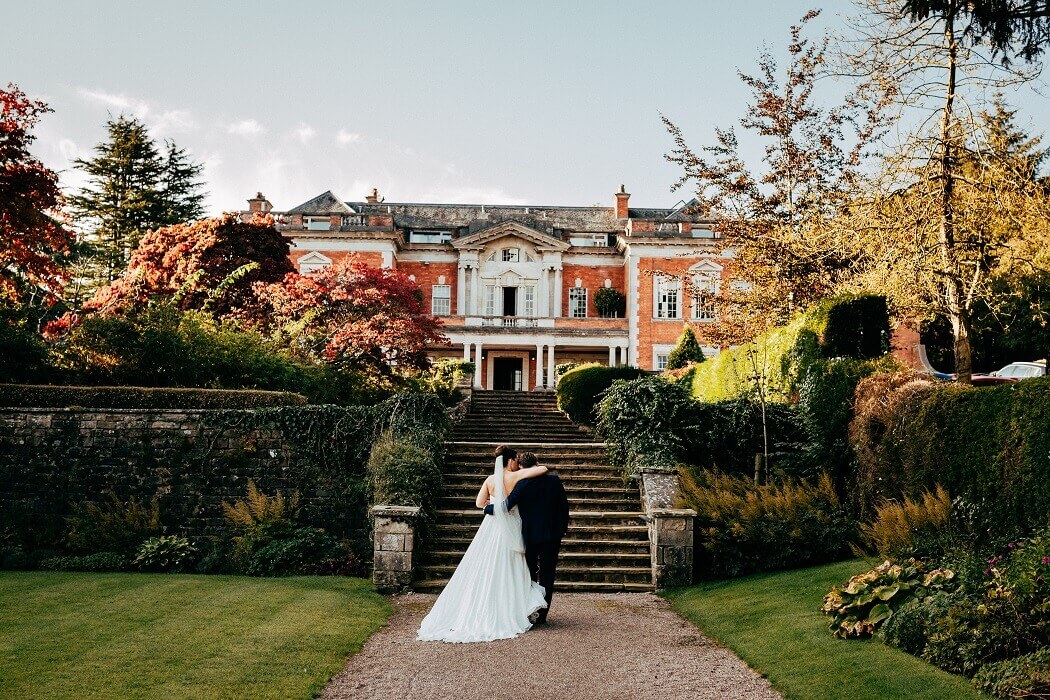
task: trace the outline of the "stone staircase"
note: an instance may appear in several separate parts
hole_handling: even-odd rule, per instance
[[[564,591],[652,591],[649,538],[637,487],[625,485],[618,470],[606,462],[604,443],[596,442],[591,433],[573,424],[557,409],[555,397],[548,393],[475,391],[468,415],[457,425],[445,465],[445,492],[440,501],[435,530],[417,570],[416,590],[440,590],[450,577],[484,517],[473,503],[480,485],[493,468],[493,451],[499,443],[536,453],[541,463],[555,470],[566,487],[570,505],[570,525],[559,556],[558,589]]]

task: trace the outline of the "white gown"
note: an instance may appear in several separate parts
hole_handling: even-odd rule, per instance
[[[485,516],[475,536],[445,588],[420,626],[417,639],[425,641],[464,642],[483,642],[514,637],[530,629],[529,615],[546,606],[544,588],[532,581],[525,560],[520,516],[515,508],[508,512],[505,505],[503,459],[496,458],[494,475],[493,516]]]

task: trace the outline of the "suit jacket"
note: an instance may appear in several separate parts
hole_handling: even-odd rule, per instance
[[[567,531],[569,518],[569,505],[564,487],[559,477],[555,474],[549,472],[540,476],[519,481],[506,500],[508,509],[517,506],[522,520],[523,539],[526,545],[532,545],[561,540]],[[492,505],[485,507],[485,514],[492,514]]]

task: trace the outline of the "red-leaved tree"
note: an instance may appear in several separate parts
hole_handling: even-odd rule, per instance
[[[40,294],[52,300],[66,282],[63,270],[56,257],[67,251],[73,241],[72,234],[53,218],[62,202],[57,175],[29,153],[29,146],[35,138],[31,132],[42,114],[52,111],[42,102],[29,99],[16,85],[10,83],[6,90],[0,87],[0,297],[19,303]]]
[[[361,263],[350,257],[312,275],[289,274],[279,283],[257,284],[255,290],[262,303],[252,316],[253,320],[267,330],[281,334],[287,342],[300,346],[305,345],[328,362],[357,370],[369,370],[389,376],[393,367],[412,369],[425,368],[428,363],[425,352],[427,345],[447,343],[447,339],[440,333],[440,322],[428,313],[418,286],[405,275],[394,270],[377,268]]]
[[[168,226],[147,233],[132,254],[127,269],[117,280],[102,289],[85,305],[85,309],[105,313],[121,313],[141,308],[156,299],[173,301],[182,309],[208,308],[220,316],[240,308],[253,309],[256,303],[252,286],[279,281],[294,270],[289,255],[289,244],[274,227],[272,218],[260,217],[244,223],[234,213],[190,223]]]

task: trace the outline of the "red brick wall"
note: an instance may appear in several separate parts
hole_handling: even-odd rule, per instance
[[[383,261],[382,253],[378,252],[361,252],[317,250],[317,252],[332,260],[334,264],[354,255],[359,262],[376,267],[382,267]],[[293,264],[298,268],[298,263],[299,259],[315,251],[313,249],[301,248],[291,248],[289,256]]]
[[[445,284],[450,286],[452,315],[458,314],[457,303],[457,281],[458,267],[456,263],[448,262],[424,264],[420,262],[400,262],[397,269],[405,275],[414,275],[416,282],[422,290],[425,300],[425,305],[428,310],[432,308],[432,286],[439,284],[438,277],[445,276]]]
[[[683,293],[678,319],[654,319],[654,285],[657,272],[673,275],[684,275],[692,265],[704,258],[694,257],[692,258],[648,258],[639,260],[638,333],[637,365],[644,369],[654,369],[653,345],[673,345],[683,330],[683,325],[689,322],[702,345],[713,344],[705,340],[705,323],[693,323],[688,320],[692,312],[691,301],[687,293]]]
[[[599,318],[600,316],[594,304],[594,297],[598,289],[605,286],[605,280],[610,279],[612,288],[626,295],[625,281],[625,269],[623,265],[593,267],[585,265],[564,264],[562,274],[562,316],[569,317],[569,290],[574,287],[576,278],[581,279],[582,286],[588,290],[588,318]]]

